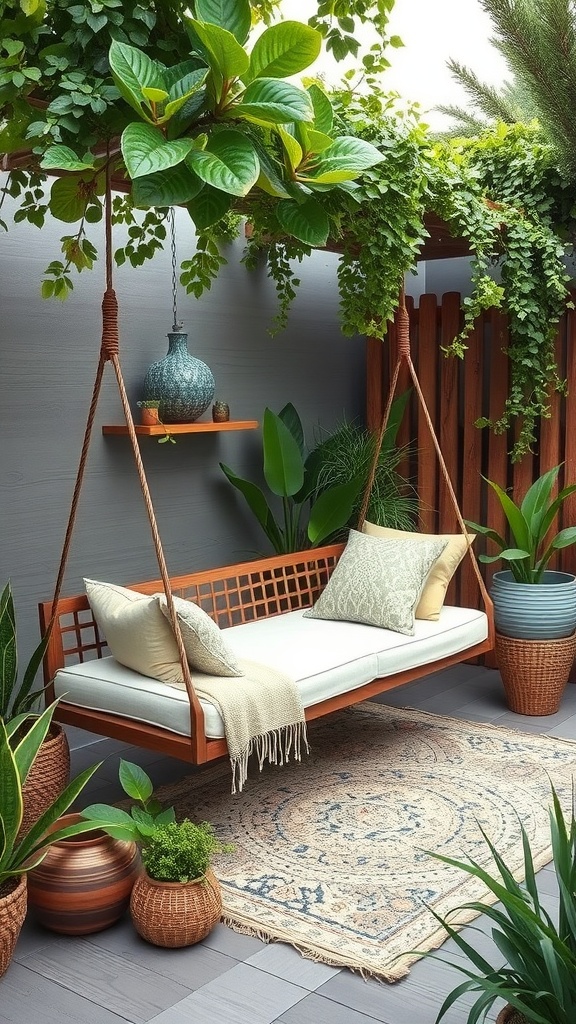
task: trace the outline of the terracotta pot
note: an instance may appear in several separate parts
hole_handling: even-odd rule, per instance
[[[203,877],[187,883],[173,883],[154,880],[143,870],[134,885],[130,902],[130,910],[136,931],[147,941],[157,946],[173,948],[191,945],[204,939],[219,920],[222,912],[221,886],[210,867]]]
[[[140,869],[140,856],[135,843],[115,839],[99,829],[89,833],[60,840],[51,846],[45,859],[28,874],[28,903],[40,923],[54,932],[71,935],[90,934],[107,928],[120,918],[128,906],[132,887]],[[54,829],[82,820],[79,814],[69,814],[60,818]]]
[[[151,408],[141,407],[140,414],[142,425],[155,426],[160,423],[159,416],[159,411],[158,407]]]
[[[26,874],[17,878],[11,879],[0,885],[0,977],[4,974],[10,965],[18,937],[26,915],[27,905],[27,883]]]
[[[66,734],[62,726],[56,723],[52,723],[49,733],[42,744],[30,769],[22,790],[24,807],[22,824],[19,833],[21,839],[36,821],[60,795],[68,784],[70,779],[70,752]]]

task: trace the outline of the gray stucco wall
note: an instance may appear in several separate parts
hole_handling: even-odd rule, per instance
[[[14,225],[6,202],[2,213],[11,230],[0,239],[0,371],[2,522],[0,533],[0,583],[11,577],[18,615],[21,657],[26,659],[38,638],[37,601],[51,598],[68,513],[100,344],[100,306],[104,277],[103,260],[90,272],[75,276],[75,291],[65,303],[40,299],[40,284],[47,262],[59,256],[59,240],[68,226],[52,222],[40,230],[24,224]],[[242,242],[230,246],[229,263],[210,292],[197,301],[181,294],[178,311],[189,333],[190,350],[209,364],[216,378],[216,395],[230,403],[232,419],[259,419],[266,405],[277,411],[288,401],[295,402],[310,438],[319,424],[332,428],[344,414],[350,418],[364,415],[364,340],[344,338],[339,329],[335,255],[318,252],[299,268],[302,283],[287,330],[273,338],[268,333],[276,306],[275,291],[263,268],[251,273],[240,264]],[[169,571],[175,573],[227,563],[268,550],[266,539],[253,524],[241,498],[226,481],[217,464],[222,460],[244,475],[255,473],[259,464],[260,431],[183,436],[173,445],[142,438],[141,450],[156,508]],[[108,367],[96,422],[89,462],[63,593],[78,593],[84,575],[124,583],[159,575],[128,439],[102,436],[101,424],[121,422],[121,408],[113,372]],[[165,354],[172,317],[169,258],[164,254],[137,271],[126,265],[114,272],[121,313],[121,360],[133,411],[147,365]],[[179,259],[193,252],[193,236],[186,213],[178,211]]]

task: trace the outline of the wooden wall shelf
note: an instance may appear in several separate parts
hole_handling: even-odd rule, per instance
[[[256,429],[259,425],[258,421],[253,420],[239,421],[229,421],[223,422],[211,422],[175,423],[171,424],[147,426],[135,423],[135,431],[137,435],[153,437],[160,437],[166,434],[176,435],[194,433]],[[102,427],[102,434],[113,435],[128,435],[128,428],[126,424],[106,425]]]

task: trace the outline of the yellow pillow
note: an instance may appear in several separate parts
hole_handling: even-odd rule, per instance
[[[415,619],[439,620],[439,614],[444,602],[448,585],[467,549],[468,543],[467,539],[463,534],[449,535],[431,535],[387,528],[365,521],[362,528],[363,532],[372,536],[394,539],[409,538],[416,540],[429,541],[433,539],[444,540],[448,542],[442,553],[430,570],[415,612]],[[471,544],[474,540],[476,535],[468,534]]]

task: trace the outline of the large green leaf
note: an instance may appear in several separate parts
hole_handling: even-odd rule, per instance
[[[321,494],[311,509],[308,527],[308,537],[312,545],[318,545],[331,534],[345,526],[349,521],[351,517],[363,484],[363,478],[359,476],[342,484],[334,486]]]
[[[205,150],[193,149],[187,160],[188,164],[203,181],[212,186],[234,196],[245,196],[256,182],[260,171],[259,163],[255,148],[249,139],[234,129],[229,129],[217,133],[210,138]]]
[[[228,31],[242,44],[246,41],[251,27],[251,9],[249,0],[196,0],[195,5],[196,15],[200,21],[218,25]]]
[[[0,597],[0,717],[8,718],[8,711],[17,677],[17,659],[15,614],[10,582],[4,588]]]
[[[203,231],[221,219],[230,209],[232,202],[232,197],[219,189],[215,189],[205,184],[200,193],[186,205],[188,212],[199,232]]]
[[[89,162],[79,159],[72,149],[64,145],[59,144],[49,147],[46,151],[40,165],[44,170],[55,169],[73,171],[80,171],[94,169],[94,165],[93,161]]]
[[[280,124],[277,128],[278,137],[280,137],[285,154],[288,160],[289,165],[292,170],[296,170],[302,161],[303,157],[303,149],[297,139],[288,131],[283,128]]]
[[[131,178],[136,178],[159,171],[163,171],[182,163],[194,145],[192,138],[167,141],[161,131],[154,127],[146,124],[132,123],[125,128],[121,141],[122,153],[127,170]]]
[[[251,83],[244,92],[239,103],[231,105],[228,112],[233,117],[242,116],[273,124],[279,124],[313,120],[314,113],[311,101],[307,92],[290,83],[271,78],[261,78]]]
[[[2,871],[7,865],[15,839],[21,824],[23,810],[21,784],[13,752],[10,745],[3,720],[0,718],[0,820],[2,824],[0,831],[0,879]]]
[[[314,125],[317,131],[324,133],[329,135],[332,129],[334,116],[331,101],[325,92],[317,84],[312,84],[307,89],[313,105],[314,113]]]
[[[257,78],[286,78],[298,73],[311,65],[320,54],[322,39],[320,33],[305,24],[294,21],[284,21],[266,29],[256,41],[250,57],[250,67],[243,77],[246,82],[252,81]]]
[[[138,765],[121,758],[119,768],[119,781],[126,795],[145,804],[149,800],[153,793],[153,787],[151,779],[145,771]]]
[[[196,196],[203,187],[204,183],[184,164],[180,164],[165,171],[136,178],[132,186],[132,199],[135,206],[141,208],[147,208],[156,206],[163,207],[184,204]]]
[[[312,198],[301,204],[291,201],[284,201],[277,204],[276,213],[278,221],[287,232],[306,244],[320,247],[325,245],[329,234],[330,225],[328,215],[321,205]]]
[[[114,40],[111,44],[109,52],[109,63],[115,83],[124,99],[146,120],[151,120],[143,107],[151,110],[150,103],[143,93],[143,87],[164,90],[164,83],[162,75],[162,68],[142,51],[128,44]]]
[[[84,215],[87,204],[86,196],[81,186],[85,180],[81,176],[70,176],[56,179],[52,185],[50,196],[50,211],[54,217],[67,223],[73,223],[80,220]]]
[[[263,462],[264,476],[268,486],[273,493],[282,497],[290,497],[297,493],[302,486],[304,477],[304,464],[298,443],[282,419],[266,407],[263,419]]]
[[[117,839],[132,841],[140,839],[138,827],[132,816],[125,811],[112,805],[100,804],[92,804],[83,809],[82,813],[85,818],[93,822],[94,826],[101,829]]]
[[[277,198],[290,198],[291,196],[288,183],[283,180],[283,168],[264,147],[256,143],[256,149],[260,165],[260,173],[257,182],[258,187],[269,194]]]
[[[511,530],[518,549],[531,551],[533,547],[531,531],[527,522],[522,513],[505,491],[495,482],[489,480],[487,481],[497,495]]]
[[[309,182],[330,183],[336,183],[355,178],[358,174],[382,160],[384,156],[372,144],[354,137],[343,136],[337,139],[317,157],[307,174],[298,176],[300,180]]]
[[[283,537],[270,509],[262,491],[257,485],[250,481],[239,477],[228,467],[220,462],[220,467],[228,479],[244,496],[251,510],[271,542],[275,550],[281,551],[283,547]]]
[[[171,118],[187,103],[190,98],[201,90],[208,74],[208,69],[202,68],[190,72],[181,79],[174,82],[169,91],[169,101],[166,103],[162,117],[158,119],[158,123],[163,123]]]
[[[247,71],[250,61],[249,56],[231,32],[215,24],[206,23],[190,18],[186,18],[201,43],[209,59],[211,68],[219,73],[223,79],[228,80],[240,77]]]
[[[293,403],[289,402],[282,408],[278,414],[280,418],[288,428],[297,442],[301,455],[304,456],[305,441],[303,425],[300,417]]]

